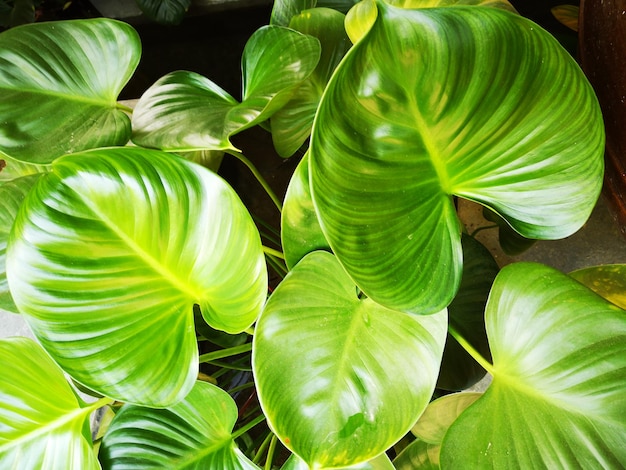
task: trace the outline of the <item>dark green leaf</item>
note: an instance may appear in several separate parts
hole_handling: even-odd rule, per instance
[[[146,16],[157,23],[169,25],[178,25],[182,20],[191,4],[191,0],[135,0],[138,6]]]
[[[181,402],[164,409],[152,409],[129,405],[124,406],[114,417],[108,430],[104,437],[100,453],[100,460],[104,469],[143,470],[149,468],[159,468],[175,470],[190,469],[259,470],[257,466],[245,457],[237,447],[231,435],[233,427],[237,419],[237,406],[227,393],[216,386],[203,382],[196,382],[195,386]]]

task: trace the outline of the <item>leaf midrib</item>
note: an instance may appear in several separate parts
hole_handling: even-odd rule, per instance
[[[114,98],[111,100],[103,98],[93,98],[82,95],[72,94],[65,92],[39,89],[27,87],[16,88],[4,86],[0,86],[0,92],[16,92],[26,94],[41,95],[64,99],[64,100],[87,104],[100,107],[117,109],[117,103]]]
[[[149,266],[152,269],[177,290],[185,294],[195,302],[198,303],[203,299],[203,295],[193,289],[187,284],[182,281],[148,252],[141,247],[137,242],[128,235],[104,213],[95,205],[91,204],[89,198],[84,198],[78,193],[86,206],[117,236],[125,243],[127,247]]]

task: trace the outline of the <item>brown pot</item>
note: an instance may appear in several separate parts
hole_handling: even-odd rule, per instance
[[[604,192],[622,233],[626,236],[626,0],[581,0],[580,5],[579,32],[580,59],[582,67],[594,88],[598,97],[604,116],[606,132],[606,166],[604,186]]]

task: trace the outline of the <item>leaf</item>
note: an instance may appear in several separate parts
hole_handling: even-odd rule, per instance
[[[29,175],[0,185],[0,309],[12,312],[17,314],[17,309],[11,295],[6,277],[6,252],[10,231],[20,206],[26,195],[30,189],[38,179],[39,175]]]
[[[358,2],[348,13],[346,20],[346,29],[353,43],[357,42],[370,30],[378,15],[377,2],[372,0]],[[385,2],[395,7],[409,9],[430,8],[434,8],[456,6],[479,6],[499,8],[505,10],[515,13],[515,8],[506,0],[389,0]]]
[[[32,339],[19,337],[0,340],[0,354],[3,364],[0,376],[0,468],[55,470],[65,468],[98,469],[99,465],[91,448],[92,444],[89,431],[89,414],[99,407],[99,403],[89,405],[81,404],[58,367]]]
[[[270,24],[272,25],[288,27],[293,17],[299,15],[302,11],[315,8],[317,4],[317,0],[277,0],[273,3]]]
[[[303,11],[318,8],[327,8],[335,10],[346,15],[347,11],[359,0],[276,0],[273,5],[270,24],[288,27],[295,16],[300,15]]]
[[[437,399],[430,403],[411,431],[415,436],[423,441],[433,444],[441,444],[449,428],[463,411],[481,397],[483,393],[471,392],[460,392],[447,395]]]
[[[551,11],[554,17],[561,23],[569,28],[574,31],[578,31],[579,25],[579,7],[574,5],[559,5],[551,8]]]
[[[42,345],[70,376],[90,389],[123,402],[158,407],[168,406],[182,399],[194,384],[198,371],[198,354],[193,319],[193,304],[198,304],[210,327],[237,334],[251,325],[260,312],[266,297],[267,275],[259,234],[251,218],[232,188],[214,173],[175,156],[156,151],[136,148],[112,148],[71,155],[55,160],[52,172],[41,177],[28,195],[17,216],[7,252],[7,276],[14,301]]]
[[[2,1],[0,4],[0,25],[9,28],[24,24],[35,22],[35,15],[34,0],[14,0],[13,2],[9,2],[9,5],[5,5]]]
[[[127,24],[109,19],[72,20],[25,25],[0,33],[0,122],[4,123],[0,131],[0,149],[18,160],[39,164],[50,163],[57,156],[92,148],[127,144],[130,135],[130,120],[115,100],[135,70],[140,58],[140,40],[134,29]]]
[[[411,443],[394,459],[393,463],[396,470],[412,470],[416,469],[425,470],[434,470],[439,469],[441,443],[449,427],[463,411],[480,397],[480,393],[464,392],[444,396],[430,403],[412,430],[417,439]]]
[[[306,254],[319,250],[330,250],[319,224],[311,196],[309,184],[308,153],[303,158],[296,168],[291,178],[285,197],[281,219],[281,242],[287,266],[291,270]]]
[[[626,310],[626,265],[622,264],[616,264],[612,265],[606,265],[584,268],[568,274],[575,279],[607,300],[621,308]]]
[[[408,9],[415,8],[433,8],[459,6],[476,6],[497,8],[512,12],[516,12],[515,8],[506,0],[392,0],[387,3],[396,7]]]
[[[623,392],[626,386],[626,312],[611,304],[569,277],[549,267],[532,263],[516,263],[503,268],[495,281],[486,309],[486,323],[493,359],[492,374],[494,380],[484,395],[455,421],[444,438],[441,457],[442,468],[460,468],[470,462],[478,468],[607,468],[623,468],[626,463],[626,449],[623,444],[626,433],[626,399]]]
[[[345,15],[334,10],[326,8],[317,8],[306,10],[291,19],[290,27],[304,34],[315,37],[320,41],[321,49],[321,56],[316,68],[306,81],[299,86],[290,101],[271,117],[271,129],[273,142],[278,154],[285,158],[294,154],[304,143],[308,139],[318,105],[324,90],[334,70],[350,47],[350,43],[344,28]]]
[[[357,3],[347,14],[345,24],[346,31],[352,43],[356,44],[360,39],[364,37],[374,24],[378,15],[377,3],[373,0],[364,0]]]
[[[319,60],[320,48],[316,39],[286,28],[275,26],[265,26],[256,31],[250,38],[245,47],[242,60],[243,80],[243,99],[240,103],[210,80],[193,72],[177,71],[164,76],[145,92],[137,104],[133,113],[133,142],[141,146],[180,151],[205,150],[237,150],[230,141],[230,137],[254,125],[266,120],[289,100],[295,88],[311,74]]]
[[[178,25],[182,20],[191,4],[191,0],[136,0],[137,5],[146,17],[158,23],[168,25]]]
[[[17,160],[0,151],[0,187],[5,183],[25,176],[48,172],[51,165],[38,164],[34,164]]]
[[[499,268],[491,253],[479,242],[464,234],[462,240],[464,258],[463,273],[459,290],[456,296],[448,307],[449,319],[449,324],[467,340],[485,359],[491,359],[484,321],[484,310],[490,290]],[[441,366],[437,383],[437,388],[453,391],[457,391],[469,388],[483,378],[486,372],[467,352],[457,341],[453,336],[448,333]]]
[[[135,469],[142,470],[148,468],[188,469],[258,470],[257,466],[247,459],[237,447],[231,434],[234,425],[237,419],[237,406],[228,394],[215,385],[203,382],[196,382],[195,386],[181,402],[164,409],[152,409],[129,405],[124,406],[116,415],[104,437],[100,454],[100,460],[104,469]]]
[[[319,251],[307,255],[287,276],[271,296],[257,324],[253,341],[253,368],[260,404],[272,428],[283,444],[313,468],[333,468],[354,465],[368,461],[379,455],[405,435],[425,408],[433,392],[446,334],[446,311],[430,316],[414,316],[390,310],[376,304],[370,299],[359,299],[356,288],[333,256],[327,252]]]
[[[396,470],[386,454],[384,453],[368,462],[358,464],[347,467],[342,467],[342,470]],[[307,464],[296,455],[292,454],[287,461],[281,468],[281,470],[309,470],[310,468]]]
[[[453,195],[481,202],[505,218],[514,229],[527,238],[551,239],[568,236],[583,225],[597,200],[602,182],[604,134],[601,115],[593,90],[572,58],[553,37],[529,20],[496,8],[458,6],[414,10],[398,9],[379,2],[379,15],[371,31],[352,48],[335,72],[320,104],[310,144],[311,192],[325,236],[342,265],[367,296],[392,309],[425,313],[438,311],[452,301],[461,277],[460,227],[452,200]]]

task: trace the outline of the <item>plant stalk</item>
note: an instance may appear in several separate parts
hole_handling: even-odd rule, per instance
[[[448,329],[449,332],[456,340],[472,357],[475,361],[489,373],[493,376],[494,370],[493,365],[488,362],[458,331],[456,331],[454,327],[449,324]]]
[[[252,350],[252,343],[245,343],[245,344],[225,349],[204,354],[199,357],[199,362],[203,363],[215,360],[233,356],[243,353],[248,352]]]
[[[280,213],[282,210],[282,204],[280,200],[273,191],[267,182],[263,177],[256,167],[252,163],[249,159],[248,159],[240,152],[229,149],[227,152],[238,159],[247,166],[249,170],[250,170],[272,200],[276,206]]]

